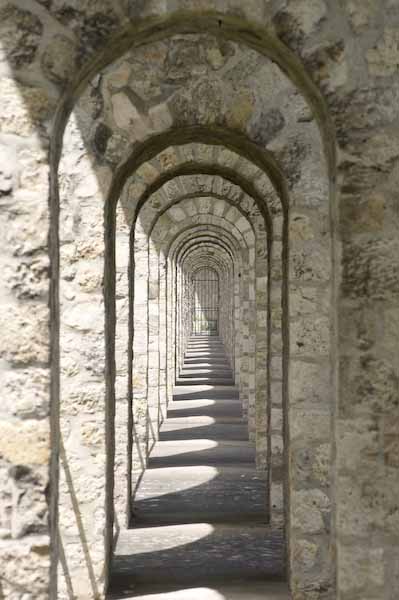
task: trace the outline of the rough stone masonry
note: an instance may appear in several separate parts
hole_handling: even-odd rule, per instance
[[[397,600],[399,593],[399,250],[398,231],[399,3],[394,0],[196,0],[79,0],[3,0],[0,5],[0,260],[1,284],[0,527],[0,596],[12,600],[76,599],[92,600],[106,597],[115,543],[131,522],[131,499],[165,417],[192,324],[193,276],[198,266],[216,271],[223,299],[220,305],[220,330],[256,452],[257,469],[268,482],[267,512],[270,523],[284,533],[285,575],[293,600]]]

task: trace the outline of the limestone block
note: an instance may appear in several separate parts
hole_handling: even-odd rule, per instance
[[[378,166],[384,170],[389,171],[397,161],[399,154],[399,144],[396,136],[392,133],[376,133],[368,138],[360,147],[356,148],[356,153],[360,156],[362,163],[367,166],[374,167]]]
[[[329,351],[330,333],[330,320],[326,317],[316,317],[302,317],[299,321],[291,323],[290,334],[290,340],[291,356],[325,357],[328,356]]]
[[[278,380],[282,380],[282,361],[280,357],[272,357],[271,361],[270,374],[271,379]]]
[[[49,99],[43,89],[32,87],[26,87],[18,85],[12,78],[2,77],[0,83],[0,94],[2,98],[2,111],[0,117],[0,122],[2,133],[7,133],[26,137],[32,135],[36,132],[37,128],[48,116],[52,107]]]
[[[356,544],[340,545],[340,550],[338,556],[339,578],[338,582],[340,591],[349,595],[347,597],[355,597],[355,594],[360,592],[359,597],[364,597],[365,592],[373,594],[369,597],[379,598],[383,592],[384,580],[384,573],[383,548],[371,544],[369,539],[368,543]]]
[[[270,314],[271,320],[271,325],[274,330],[281,330],[282,313],[282,309],[281,305],[277,304],[278,305],[272,305]]]
[[[331,455],[331,447],[329,443],[322,443],[309,447],[305,447],[295,448],[291,458],[291,465],[292,481],[294,485],[296,482],[301,485],[305,483],[309,485],[318,485],[328,487],[330,479]]]
[[[365,538],[371,536],[379,529],[384,529],[385,506],[384,501],[385,497],[382,471],[384,469],[378,468],[378,464],[370,461],[369,465],[373,474],[370,478],[370,474],[364,475],[340,476],[338,491],[337,524],[339,530],[345,532],[345,535],[352,536],[361,536]],[[378,480],[379,484],[383,488],[378,490],[374,480]]]
[[[337,422],[337,442],[339,445],[339,450],[337,454],[337,468],[345,472],[356,472],[360,470],[368,471],[371,467],[375,468],[380,452],[380,434],[378,420],[367,415],[354,419],[339,419]]]
[[[391,435],[386,435],[384,441],[384,454],[385,464],[389,467],[399,468],[399,437],[397,433]]]
[[[105,83],[109,90],[111,92],[117,89],[124,88],[128,83],[129,78],[131,73],[131,66],[126,60],[115,65],[113,69],[105,73],[104,79]]]
[[[172,217],[173,220],[178,222],[184,220],[186,217],[186,215],[182,209],[178,206],[173,206],[168,210],[168,214]]]
[[[77,274],[76,281],[79,285],[82,291],[86,293],[96,292],[101,292],[101,288],[103,281],[103,275],[99,268],[99,264],[94,261],[90,265],[90,261],[79,261],[77,268]]]
[[[330,501],[327,495],[320,490],[316,489],[310,490],[296,491],[292,493],[291,510],[291,515],[293,528],[307,535],[320,533],[324,531],[326,526],[323,515],[328,514],[330,507]]]
[[[295,537],[292,541],[292,546],[291,550],[294,561],[298,564],[298,568],[303,569],[303,571],[307,572],[312,570],[316,563],[318,551],[318,545],[313,542],[309,540],[301,539],[295,539]]]
[[[200,162],[207,163],[209,164],[211,161],[212,163],[214,150],[212,146],[209,146],[205,144],[197,144],[194,148],[194,154],[195,158]]]
[[[282,338],[281,331],[276,331],[278,332],[272,332],[271,339],[271,350],[273,354],[277,354],[281,353],[282,349]]]
[[[399,242],[394,239],[374,239],[344,244],[343,257],[343,279],[342,288],[345,296],[353,298],[365,297],[376,300],[390,300],[398,296],[399,290]]]
[[[287,7],[287,11],[293,18],[303,32],[308,35],[318,28],[322,20],[326,17],[327,9],[325,2],[322,0],[290,0]]]
[[[397,391],[398,377],[396,366],[389,360],[383,360],[375,357],[373,353],[369,352],[359,357],[342,359],[340,368],[342,385],[347,389],[345,401],[340,407],[341,416],[359,414],[367,415],[371,413],[384,413],[393,414],[397,406]]]
[[[32,419],[28,419],[22,422],[10,422],[4,421],[0,423],[0,453],[3,458],[14,464],[27,465],[47,465],[49,457],[49,423],[45,420],[38,421]]]
[[[361,491],[366,503],[374,508],[372,526],[377,525],[380,514],[379,507],[386,514],[382,526],[385,534],[390,535],[392,539],[396,540],[399,534],[399,508],[397,499],[399,491],[397,472],[397,467],[385,464],[385,468],[380,468],[376,477],[370,477],[370,472],[368,475],[368,481],[362,486]]]
[[[47,600],[48,596],[48,572],[50,563],[49,546],[49,540],[47,536],[42,535],[38,536],[35,535],[27,537],[22,544],[20,540],[13,542],[0,543],[0,561],[4,570],[2,572],[2,590],[4,597],[10,600],[20,600],[22,588],[24,595],[28,600]]]
[[[271,497],[270,499],[272,508],[278,510],[282,510],[284,505],[283,490],[283,485],[273,480],[271,490]]]
[[[101,333],[104,328],[104,307],[102,299],[97,299],[97,302],[94,298],[89,302],[84,300],[74,303],[70,306],[66,307],[63,313],[63,322],[69,327],[82,332],[89,331]]]
[[[356,32],[360,32],[361,30],[365,29],[368,24],[377,16],[378,12],[378,6],[371,0],[348,0],[346,8],[349,15],[351,24],[353,28]]]
[[[5,233],[5,238],[9,246],[12,250],[13,255],[18,257],[25,256],[27,264],[32,261],[32,258],[39,257],[46,248],[47,244],[48,224],[48,214],[43,195],[47,195],[47,184],[39,192],[27,190],[20,188],[16,194],[14,206],[9,219]]]
[[[217,155],[217,159],[218,163],[227,167],[232,168],[235,166],[240,159],[239,155],[234,152],[230,150],[225,148],[221,148]]]
[[[46,467],[41,467],[33,469],[25,465],[19,464],[8,469],[9,481],[9,485],[11,493],[11,536],[14,538],[21,538],[28,534],[44,534],[47,532],[48,508],[46,500],[46,487],[48,484],[48,476]]]
[[[278,408],[272,407],[271,412],[271,427],[272,431],[280,432],[282,431],[283,421],[283,412],[281,408]]]
[[[370,233],[383,230],[384,224],[386,210],[386,204],[384,195],[375,193],[370,196],[362,199],[360,202],[358,198],[348,198],[342,205],[342,210],[341,214],[342,222],[342,226],[347,233]]]
[[[330,277],[330,258],[329,249],[316,243],[304,243],[301,244],[297,243],[292,249],[290,255],[290,267],[292,278],[302,281],[312,281],[319,282],[328,281]]]
[[[284,441],[281,433],[273,433],[271,439],[271,454],[272,470],[274,468],[280,470],[283,466],[283,461]]]
[[[3,340],[3,345],[0,355],[6,360],[13,364],[20,366],[36,363],[40,365],[46,364],[48,360],[48,311],[47,307],[36,304],[19,305],[18,307],[11,305],[3,307],[0,318]]]
[[[252,119],[248,129],[251,136],[254,140],[262,145],[267,146],[282,131],[286,123],[283,113],[278,108],[264,109],[258,114],[256,119]],[[277,210],[273,203],[271,207],[273,214],[276,214]]]
[[[2,411],[7,414],[13,415],[22,419],[43,418],[48,415],[48,396],[49,374],[48,370],[43,368],[32,368],[28,369],[11,370],[3,373],[2,382],[4,395],[2,401]],[[29,386],[25,385],[27,380],[29,380]]]
[[[251,118],[254,110],[255,100],[253,93],[244,89],[239,94],[235,96],[234,100],[226,115],[226,122],[229,127],[235,129],[244,130]]]
[[[280,381],[274,382],[276,381],[271,381],[271,392],[272,406],[278,408],[282,406],[282,382]]]
[[[4,268],[4,280],[6,284],[13,292],[18,299],[26,300],[46,297],[48,290],[48,267],[49,263],[48,256],[42,255],[31,257],[27,256],[24,260],[19,262],[15,269],[10,263]]]
[[[329,199],[328,198],[327,177],[321,176],[321,166],[320,161],[322,160],[321,151],[318,151],[319,160],[315,160],[313,153],[300,159],[301,173],[297,175],[293,184],[292,196],[295,200],[295,205],[297,209],[303,208],[312,210],[317,209],[319,226],[323,223],[327,224]],[[313,140],[312,145],[316,145],[316,140]]]
[[[311,315],[323,313],[327,316],[330,302],[330,290],[326,285],[324,288],[316,287],[312,287],[311,285],[301,286],[295,286],[290,286],[289,301],[289,307],[290,317],[294,317],[298,318],[304,315]]]
[[[103,436],[103,423],[95,421],[88,421],[84,420],[81,425],[81,439],[83,444],[92,448],[94,452],[94,447],[102,448],[104,443]]]
[[[376,46],[367,52],[367,58],[369,71],[370,75],[380,77],[388,77],[395,74],[399,66],[399,50],[398,46],[399,42],[399,34],[397,30],[391,27],[387,27],[384,31],[382,38],[377,42]]]
[[[46,46],[42,56],[43,71],[50,80],[58,84],[64,84],[72,78],[74,68],[76,68],[77,56],[77,51],[76,46],[72,40],[63,35],[54,35]]]
[[[163,171],[176,167],[179,163],[179,158],[174,148],[167,148],[160,153],[157,158],[161,166]]]
[[[294,405],[307,405],[322,406],[327,408],[330,404],[330,395],[328,390],[330,389],[330,366],[326,363],[319,363],[315,364],[295,359],[290,362],[290,404]]]
[[[314,442],[324,443],[330,439],[330,411],[322,412],[310,410],[304,410],[295,408],[290,411],[290,427],[291,441],[294,442],[298,441],[298,444],[304,446]]]
[[[0,34],[2,41],[3,50],[6,59],[12,68],[17,69],[28,66],[34,61],[38,48],[43,30],[43,25],[37,16],[26,10],[22,10],[14,6],[10,3],[4,3],[0,11]]]
[[[289,233],[290,239],[294,240],[310,240],[314,239],[316,234],[315,229],[309,216],[304,214],[296,213],[292,213],[290,220]]]

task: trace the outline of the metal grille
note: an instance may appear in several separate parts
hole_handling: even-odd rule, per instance
[[[193,333],[196,335],[218,335],[219,307],[219,279],[216,271],[210,268],[202,268],[197,271],[194,277],[193,282],[194,299],[193,306]]]

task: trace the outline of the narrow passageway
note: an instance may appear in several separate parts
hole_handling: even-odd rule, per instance
[[[223,344],[218,337],[197,335],[190,338],[184,356],[184,361],[177,378],[172,401],[168,407],[167,418],[160,428],[160,436],[150,454],[148,466],[138,486],[133,503],[132,527],[121,532],[116,547],[111,583],[110,598],[136,598],[190,600],[282,600],[289,597],[284,579],[282,532],[269,526],[266,511],[266,477],[255,468],[255,444],[248,441],[248,426],[243,416],[238,392]]]

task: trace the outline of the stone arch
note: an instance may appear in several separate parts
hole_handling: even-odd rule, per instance
[[[337,528],[340,574],[337,593],[352,598],[383,594],[381,580],[368,579],[360,590],[359,585],[366,564],[373,574],[378,563],[379,572],[394,572],[397,542],[391,519],[396,507],[389,501],[384,523],[390,531],[386,552],[378,534],[370,540],[370,529],[382,532],[381,519],[372,510],[367,529],[368,551],[364,552],[365,529],[355,529],[350,540],[346,536],[351,517],[357,522],[358,512],[352,505],[354,495],[362,504],[365,487],[375,495],[377,466],[363,457],[360,437],[371,435],[363,414],[372,415],[373,426],[380,422],[379,406],[375,408],[375,393],[380,394],[379,384],[370,385],[370,371],[384,369],[382,398],[388,396],[385,420],[390,423],[395,411],[390,404],[397,378],[392,348],[396,348],[394,327],[381,338],[381,323],[374,323],[372,314],[384,315],[389,325],[395,320],[397,278],[393,272],[397,261],[395,193],[395,170],[397,159],[393,144],[396,88],[395,59],[389,50],[395,37],[395,5],[373,6],[338,5],[333,8],[317,1],[313,13],[305,2],[278,4],[221,2],[217,14],[206,0],[200,7],[211,12],[199,15],[198,4],[188,0],[182,13],[171,13],[168,4],[145,3],[130,10],[129,3],[116,7],[106,0],[100,9],[82,1],[77,12],[59,13],[59,2],[28,6],[11,2],[2,10],[5,53],[10,66],[2,82],[6,110],[3,114],[6,131],[18,137],[21,148],[12,147],[11,160],[18,158],[18,167],[9,170],[8,155],[2,166],[18,178],[21,166],[32,165],[35,175],[22,174],[21,185],[13,183],[20,196],[33,183],[32,206],[24,204],[22,216],[10,210],[10,249],[6,248],[7,263],[11,264],[12,280],[8,287],[15,293],[13,311],[4,314],[6,326],[16,314],[18,335],[11,329],[11,339],[40,331],[40,356],[45,358],[40,368],[35,362],[7,379],[7,388],[19,399],[32,384],[40,399],[40,410],[46,414],[46,337],[40,330],[46,327],[46,267],[36,276],[39,259],[47,265],[48,254],[44,242],[38,245],[35,237],[27,246],[23,235],[12,230],[16,222],[24,232],[27,222],[42,234],[47,229],[47,152],[49,124],[54,114],[53,101],[63,97],[55,126],[62,125],[52,141],[51,159],[56,163],[63,122],[73,102],[73,90],[101,66],[96,60],[110,61],[131,42],[131,33],[139,31],[136,42],[143,41],[149,25],[153,36],[160,36],[164,21],[171,26],[178,15],[176,26],[191,31],[190,19],[213,24],[216,35],[224,35],[224,30],[235,25],[233,34],[258,46],[267,46],[270,57],[275,56],[284,72],[288,63],[295,72],[299,88],[311,86],[325,108],[326,117],[335,123],[340,147],[340,180],[336,182],[335,169],[331,170],[332,216],[332,237],[336,236],[334,225],[344,238],[342,253],[332,251],[337,276],[332,313],[335,325],[337,310],[341,313],[339,337],[340,367],[336,367],[336,352],[333,347],[333,382],[340,377],[334,417],[337,438],[336,501],[346,507],[338,515]],[[52,327],[52,442],[55,449],[58,443],[57,310],[57,201],[53,178],[51,227]],[[382,477],[393,490],[397,478],[393,468],[392,431],[379,433],[378,455],[386,453],[388,464]],[[56,485],[51,485],[53,580],[57,558]],[[28,551],[40,566],[40,582],[33,588],[47,593],[47,555],[38,560],[36,550]],[[47,437],[46,423],[40,411],[33,419],[41,438],[34,442],[33,455],[42,448],[42,440]],[[334,200],[335,183],[341,185],[344,197],[338,222]],[[22,439],[27,426],[22,420],[10,425],[11,435]],[[27,543],[25,536],[9,550],[14,558]],[[57,449],[51,458],[53,482],[57,481]],[[304,593],[323,594],[313,579]],[[33,291],[34,296],[28,308],[21,299]],[[25,273],[34,275],[32,287],[26,286]],[[296,294],[295,304],[305,304],[308,299]],[[10,362],[13,367],[17,352],[11,345]],[[329,132],[323,121],[323,111],[319,111],[320,127]],[[98,17],[103,18],[108,26],[99,28]],[[43,498],[45,483],[35,491]],[[11,119],[7,113],[10,102],[14,111]],[[364,322],[373,324],[364,335]],[[24,375],[31,385],[20,384]],[[35,318],[32,326],[25,312]],[[336,143],[331,135],[332,156]],[[386,587],[397,588],[391,579]],[[38,134],[28,139],[26,131]],[[367,340],[359,349],[359,338]],[[304,543],[298,550],[309,551]],[[289,56],[299,56],[291,64]],[[37,251],[29,255],[31,244]],[[354,391],[353,381],[360,381]],[[31,582],[28,575],[22,583]],[[37,175],[39,184],[32,182]]]
[[[107,289],[107,297],[112,298],[114,294],[114,290],[112,282],[110,282],[110,285]],[[111,184],[112,189],[111,196],[117,192],[114,191],[118,189],[118,184]],[[110,273],[113,269],[112,258],[107,264],[106,270],[110,269]],[[107,213],[106,214],[109,218],[108,222],[112,227],[114,216]],[[113,311],[112,307],[108,306],[107,305],[106,310],[107,315],[111,315]],[[112,344],[107,342],[106,346],[110,353],[112,351]],[[111,397],[110,406],[112,407],[113,402],[113,392],[111,388],[110,391]],[[107,376],[112,380],[114,376],[111,369]],[[112,365],[112,360],[110,355],[107,365]],[[107,329],[113,338],[113,332],[111,331],[112,327]],[[112,248],[108,256],[111,258],[113,253]],[[131,165],[126,163],[125,168],[126,169],[129,167],[130,170]],[[105,277],[105,283],[108,284],[108,279],[109,278]],[[113,241],[109,237],[107,241]],[[287,338],[285,338],[285,343],[287,343]],[[108,498],[111,496],[108,492]],[[112,408],[111,409],[111,418],[112,416]],[[114,182],[118,181],[114,178]],[[285,184],[282,182],[283,188]],[[108,512],[112,515],[112,511]],[[108,210],[108,207],[105,208]]]

